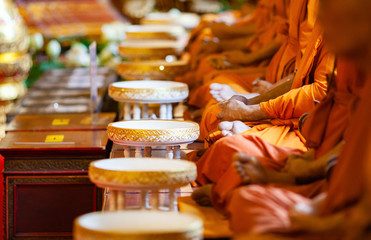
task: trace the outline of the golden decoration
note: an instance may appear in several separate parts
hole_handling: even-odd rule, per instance
[[[167,187],[176,188],[180,188],[192,182],[196,179],[197,173],[196,165],[192,162],[181,160],[157,159],[164,161],[181,161],[184,166],[165,171],[146,171],[110,170],[97,167],[96,163],[100,161],[109,161],[115,159],[101,160],[90,163],[89,170],[89,179],[99,187],[109,187],[113,189],[118,188],[136,188],[134,187],[161,188]],[[139,161],[139,159],[133,158],[127,158],[118,160],[122,161]],[[155,157],[150,159],[145,159],[146,162],[156,161]]]
[[[26,93],[27,90],[26,87],[23,82],[8,82],[4,83],[0,83],[0,101],[5,101],[14,100],[22,96]]]
[[[160,142],[169,143],[190,142],[197,139],[199,135],[199,125],[196,123],[188,121],[178,121],[179,122],[188,122],[194,125],[191,127],[180,128],[158,129],[141,129],[121,128],[112,126],[113,123],[109,124],[107,130],[108,137],[113,141],[129,142],[146,143],[162,143]],[[178,120],[135,120],[138,121],[176,121]]]
[[[28,50],[29,40],[27,36],[27,29],[19,13],[17,8],[13,2],[8,0],[0,0],[0,9],[2,10],[0,16],[0,53],[13,52],[25,52]]]
[[[202,219],[192,215],[181,213],[162,212],[152,211],[118,211],[114,212],[95,212],[86,214],[77,218],[74,222],[74,240],[104,240],[108,239],[113,240],[123,240],[121,239],[130,240],[198,240],[202,239],[203,227]],[[94,229],[89,226],[84,226],[86,221],[90,221],[96,224],[95,222],[104,222],[110,224],[109,220],[123,222],[128,220],[135,221],[134,218],[139,219],[138,224],[146,224],[147,220],[153,222],[159,221],[157,216],[161,216],[161,221],[164,217],[170,221],[177,222],[185,218],[189,219],[183,229],[178,229],[172,230],[151,232],[145,231],[145,227],[142,231],[138,230],[137,232],[129,231],[126,233],[121,229],[117,229],[110,228],[110,230],[99,229]],[[140,216],[138,218],[134,215]]]
[[[150,45],[151,41],[127,41],[122,43],[119,47],[119,54],[121,57],[133,60],[147,60],[164,59],[166,56],[171,55],[179,56],[183,50],[183,46],[174,41],[170,41],[162,40],[164,41],[159,41],[161,45],[155,45],[157,44]]]
[[[146,40],[150,39],[161,40],[176,40],[180,37],[185,35],[186,33],[184,28],[180,26],[172,25],[155,25],[151,26],[145,25],[132,25],[127,27],[126,36],[128,40],[142,40],[146,39]]]
[[[118,101],[128,100],[129,101],[139,100],[144,101],[146,100],[156,102],[156,101],[167,100],[181,101],[188,97],[189,92],[187,84],[178,84],[184,86],[172,87],[165,87],[131,88],[119,87],[113,86],[116,84],[110,84],[109,89],[109,96],[114,99]]]
[[[163,60],[156,61],[151,61],[129,62],[123,62],[118,65],[117,72],[122,77],[128,80],[148,79],[152,79],[154,80],[158,79],[169,80],[173,80],[177,76],[184,75],[188,70],[188,63],[185,61],[181,61],[167,62]]]
[[[4,53],[0,54],[0,79],[5,78],[13,77],[17,78],[18,77],[27,75],[28,72],[32,65],[32,60],[30,55],[28,54],[16,53]]]

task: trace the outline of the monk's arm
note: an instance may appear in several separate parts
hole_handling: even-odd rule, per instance
[[[282,42],[281,41],[273,40],[267,44],[256,50],[255,51],[249,52],[244,62],[241,62],[241,64],[250,64],[252,63],[261,61],[271,57],[277,52],[282,44]]]
[[[215,36],[221,39],[236,37],[240,37],[247,36],[254,34],[256,31],[256,26],[255,22],[251,22],[250,24],[238,25],[229,25],[231,26],[225,25],[225,27],[221,29],[213,29],[213,27],[211,27],[212,30]]]
[[[299,118],[300,116],[314,108],[316,100],[321,101],[326,95],[328,76],[331,76],[333,70],[334,62],[334,56],[330,54],[325,54],[327,55],[321,57],[315,69],[313,79],[313,83],[297,88],[291,90],[285,94],[281,96],[266,102],[261,102],[260,105],[261,109],[267,114],[273,118],[284,119]],[[296,75],[295,77],[301,77]]]
[[[282,79],[278,82],[273,85],[272,88],[256,97],[248,99],[246,99],[245,104],[249,105],[258,104],[262,102],[265,102],[269,100],[274,99],[290,91],[292,85],[293,79],[293,74],[290,74],[290,75]]]
[[[249,50],[246,43],[250,40],[251,37],[243,37],[239,38],[224,40],[219,40],[218,45],[218,50],[221,51],[239,50],[243,51],[245,50]]]

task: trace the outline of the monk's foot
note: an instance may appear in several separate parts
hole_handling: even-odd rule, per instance
[[[198,205],[203,206],[212,206],[211,198],[212,184],[207,184],[197,189],[192,193],[191,197]]]
[[[204,111],[203,107],[202,109],[198,109],[192,112],[191,117],[192,120],[196,122],[201,122],[202,116]]]
[[[243,153],[237,153],[233,155],[234,161],[234,167],[237,173],[245,184],[252,184],[267,183],[268,181],[268,177],[269,171],[262,166],[260,162],[256,157],[247,155]]]
[[[225,84],[213,83],[210,86],[210,93],[214,99],[218,101],[218,102],[225,101],[229,100],[232,96],[239,94],[235,91],[229,86]]]
[[[250,129],[250,127],[249,127],[242,122],[240,121],[234,121],[232,122],[228,121],[224,121],[220,123],[219,122],[218,128],[221,132],[223,136],[230,136],[242,133]]]

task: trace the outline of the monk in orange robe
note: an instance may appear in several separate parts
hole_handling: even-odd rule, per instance
[[[281,37],[277,38],[279,34],[286,25],[287,14],[286,12],[287,0],[276,0],[272,1],[264,0],[260,0],[258,5],[256,17],[256,34],[247,40],[248,39],[242,39],[242,45],[240,44],[238,39],[217,43],[212,40],[207,43],[197,47],[200,50],[195,50],[195,54],[191,52],[191,58],[197,58],[197,61],[214,52],[229,50],[240,49],[251,52],[259,50],[261,47],[266,46],[270,49],[268,52],[273,52],[270,56],[273,56],[274,52],[277,51],[283,40]],[[201,81],[203,76],[210,71],[214,70],[214,68],[210,66],[206,60],[201,62],[197,70],[187,73],[187,75],[179,77],[175,80],[184,82],[189,84],[191,89]],[[265,60],[267,51],[266,51],[261,54]],[[237,54],[233,53],[231,57],[235,58]],[[191,64],[195,66],[199,64]],[[203,53],[202,51],[207,51]]]
[[[338,62],[338,73],[337,80],[331,84],[331,89],[328,95],[309,115],[305,121],[302,131],[304,136],[307,140],[307,146],[314,148],[313,157],[316,161],[309,162],[319,168],[318,172],[313,170],[309,170],[309,167],[295,156],[287,162],[283,173],[273,173],[248,160],[244,163],[236,162],[238,171],[233,173],[242,175],[241,172],[246,171],[248,178],[255,179],[256,183],[264,183],[261,173],[264,173],[264,177],[269,174],[269,182],[287,181],[286,172],[291,172],[295,175],[294,180],[290,179],[287,183],[292,184],[305,182],[303,178],[314,180],[325,177],[326,167],[331,168],[343,144],[341,143],[344,137],[349,135],[351,130],[349,123],[361,94],[361,88],[364,83],[364,74],[359,74],[354,67],[345,61]],[[282,219],[282,215],[274,215],[270,217],[272,221],[266,222],[260,222],[254,218],[266,214],[271,214],[273,205],[276,212],[282,212],[282,208],[289,206],[304,199],[302,190],[309,186],[299,186],[295,187],[285,186],[265,186],[251,185],[223,194],[226,196],[227,210],[231,217],[230,220],[231,226],[236,233],[251,232],[266,232],[287,227],[289,224],[289,220],[288,216]],[[254,198],[263,198],[267,200],[262,202],[255,202]],[[325,157],[320,164],[316,163],[318,159]],[[277,199],[275,203],[281,207],[272,204],[273,199]],[[243,214],[255,212],[254,216]],[[336,151],[332,152],[330,151],[336,147]],[[246,221],[240,221],[246,216]],[[215,188],[219,188],[216,183]],[[275,192],[271,196],[270,192]]]
[[[371,191],[370,166],[371,152],[369,147],[371,142],[371,128],[369,124],[371,104],[371,73],[370,69],[371,55],[371,31],[364,31],[371,28],[371,18],[369,14],[371,10],[371,2],[364,0],[355,1],[343,0],[338,1],[332,0],[325,0],[323,18],[329,45],[338,54],[352,59],[363,69],[368,72],[368,76],[351,75],[352,71],[347,67],[338,68],[339,74],[345,73],[353,79],[347,79],[343,82],[337,81],[337,88],[342,89],[333,100],[344,110],[351,108],[357,109],[353,114],[345,114],[351,118],[344,138],[344,146],[334,168],[330,173],[330,181],[327,196],[311,200],[298,195],[292,192],[270,187],[256,186],[248,190],[246,186],[237,190],[232,194],[229,206],[231,217],[236,216],[232,222],[233,228],[237,228],[242,232],[248,232],[244,228],[246,227],[255,232],[283,232],[279,234],[268,234],[250,235],[237,239],[345,239],[370,239],[369,227],[371,223],[371,218],[369,212],[371,205]],[[360,93],[357,102],[352,96],[348,99],[349,93],[355,91]],[[250,206],[250,210],[246,210],[246,206]],[[346,87],[346,83],[352,83]],[[332,127],[328,123],[326,127]]]
[[[203,85],[197,88],[190,97],[189,104],[203,109],[206,105],[211,106],[216,104],[216,100],[219,101],[229,100],[232,96],[238,93],[244,94],[255,91],[253,83],[255,80],[265,74],[265,81],[257,81],[261,84],[267,83],[271,85],[294,72],[296,57],[299,51],[304,51],[310,37],[316,17],[316,6],[311,6],[314,4],[308,0],[292,1],[290,5],[288,36],[278,51],[274,56],[265,73],[265,68],[254,67],[250,67],[243,69],[235,70],[215,71],[207,75],[203,80]],[[220,88],[228,88],[231,90],[223,89],[227,96],[217,97],[213,93],[215,101],[209,102],[213,99],[210,93],[210,85],[215,83],[226,84]],[[211,109],[208,106],[207,110]]]
[[[242,121],[256,121],[264,118],[270,118],[275,119],[270,121],[266,120],[249,124],[251,128],[243,134],[256,135],[273,144],[278,144],[282,146],[293,147],[305,150],[304,142],[297,128],[297,121],[300,116],[314,107],[314,100],[320,101],[326,94],[327,80],[328,76],[332,73],[334,66],[334,59],[333,55],[329,54],[324,46],[320,28],[317,24],[314,30],[312,38],[305,51],[302,60],[296,61],[297,71],[289,92],[277,98],[257,104],[247,106],[233,99],[224,103],[220,106],[215,106],[216,110],[208,112],[204,115],[200,125],[201,137],[207,137],[211,131],[215,130],[220,122],[217,117],[222,120],[229,121],[241,120]],[[259,114],[258,119],[253,115],[256,110]],[[231,106],[236,108],[231,110]],[[247,116],[237,116],[243,114]]]
[[[303,154],[307,149],[304,139],[297,128],[298,122],[298,118],[303,114],[311,110],[314,106],[314,100],[323,98],[326,92],[327,80],[327,76],[332,74],[334,67],[334,59],[332,55],[328,53],[324,45],[321,28],[316,23],[313,34],[313,42],[309,44],[301,62],[301,67],[297,70],[296,78],[301,79],[300,82],[314,82],[314,83],[293,89],[289,92],[278,98],[259,105],[246,106],[241,102],[232,100],[227,104],[232,105],[227,107],[233,110],[221,112],[227,117],[234,115],[245,121],[251,121],[251,116],[257,119],[267,118],[268,115],[277,119],[258,124],[242,134],[225,137],[213,144],[210,148],[197,162],[198,172],[197,180],[201,185],[212,183],[216,184],[213,190],[213,195],[217,196],[220,206],[224,204],[226,195],[230,190],[236,187],[236,183],[240,183],[239,178],[234,178],[230,176],[236,175],[232,165],[233,162],[232,157],[235,152],[242,152],[258,158],[264,167],[276,171],[280,171],[284,166],[289,155],[296,154]],[[310,45],[313,49],[309,49]],[[295,79],[293,85],[295,87]]]

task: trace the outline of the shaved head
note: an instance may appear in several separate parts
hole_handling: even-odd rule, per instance
[[[335,53],[340,56],[343,56],[356,61],[363,67],[370,71],[371,53],[371,0],[321,0],[321,10],[319,16],[320,20],[321,20],[325,30],[325,38],[328,43],[329,48]]]

